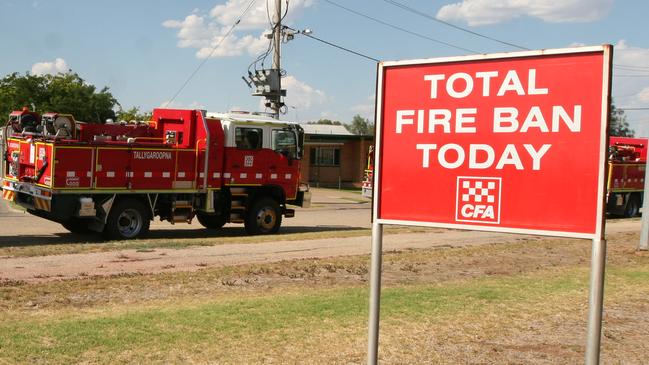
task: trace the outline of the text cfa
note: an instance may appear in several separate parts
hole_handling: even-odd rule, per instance
[[[422,167],[428,168],[435,157],[441,168],[454,169],[467,164],[469,169],[488,169],[495,165],[495,169],[502,169],[509,165],[521,170],[528,168],[535,170],[541,169],[542,158],[551,150],[552,144],[533,145],[525,144],[518,146],[508,143],[502,151],[495,151],[493,147],[487,144],[470,144],[468,150],[457,144],[450,143],[439,146],[435,144],[417,144],[416,149],[422,151]],[[509,70],[503,78],[497,71],[477,72],[472,75],[461,72],[455,73],[447,78],[445,74],[431,74],[423,76],[424,81],[430,83],[430,99],[436,99],[444,90],[448,96],[458,99],[464,98],[476,92],[485,97],[490,97],[492,82],[498,82],[500,86],[495,96],[515,95],[549,95],[548,88],[538,87],[536,80],[536,69],[528,69],[527,85],[524,85],[516,70]],[[581,105],[575,105],[569,110],[560,105],[548,107],[531,106],[526,115],[519,115],[519,109],[512,107],[493,107],[492,133],[525,133],[534,129],[544,133],[558,133],[563,127],[572,132],[577,133],[581,131]],[[454,110],[446,109],[406,109],[396,110],[395,133],[400,134],[410,129],[415,129],[417,134],[430,133],[477,134],[476,121],[477,108],[459,108]]]

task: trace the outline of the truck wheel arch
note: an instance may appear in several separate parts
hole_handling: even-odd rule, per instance
[[[280,186],[274,185],[269,185],[254,190],[249,196],[249,200],[248,204],[249,206],[253,204],[257,201],[265,197],[269,197],[276,201],[280,205],[284,205],[286,201],[284,190]]]
[[[123,197],[115,201],[108,215],[103,234],[107,239],[128,239],[137,238],[146,235],[149,230],[151,219],[150,210],[141,200],[134,197],[129,199],[128,197]]]

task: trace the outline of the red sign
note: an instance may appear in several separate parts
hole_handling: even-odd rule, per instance
[[[590,238],[600,236],[602,228],[604,181],[607,152],[607,116],[612,48],[608,46],[578,48],[399,62],[384,62],[379,65],[377,105],[377,161],[375,175],[375,219],[382,224],[406,224]]]

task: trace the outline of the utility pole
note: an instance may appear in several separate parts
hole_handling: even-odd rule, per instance
[[[272,41],[273,55],[272,67],[269,69],[255,69],[254,73],[249,71],[247,79],[244,75],[243,79],[249,87],[253,88],[252,96],[261,96],[265,98],[265,107],[271,109],[274,118],[278,119],[284,103],[282,101],[282,97],[286,96],[286,90],[282,90],[281,85],[281,80],[282,74],[280,58],[281,58],[281,45],[284,34],[284,30],[281,23],[282,13],[282,0],[275,0],[275,12],[273,16],[273,28],[271,33],[266,35]],[[294,32],[286,35],[288,40],[293,39]]]
[[[279,117],[281,106],[281,99],[282,95],[281,90],[281,61],[280,63],[281,53],[282,27],[281,20],[282,16],[281,11],[281,4],[282,0],[275,0],[274,28],[273,33],[273,56],[272,69],[277,73],[278,77],[277,82],[278,94],[272,96],[271,103],[271,107],[277,120]]]

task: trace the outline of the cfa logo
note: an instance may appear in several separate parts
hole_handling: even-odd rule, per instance
[[[461,176],[457,178],[456,203],[456,212],[455,217],[456,221],[465,222],[469,222],[499,224],[500,220],[501,182],[501,178],[485,177],[463,177]]]

